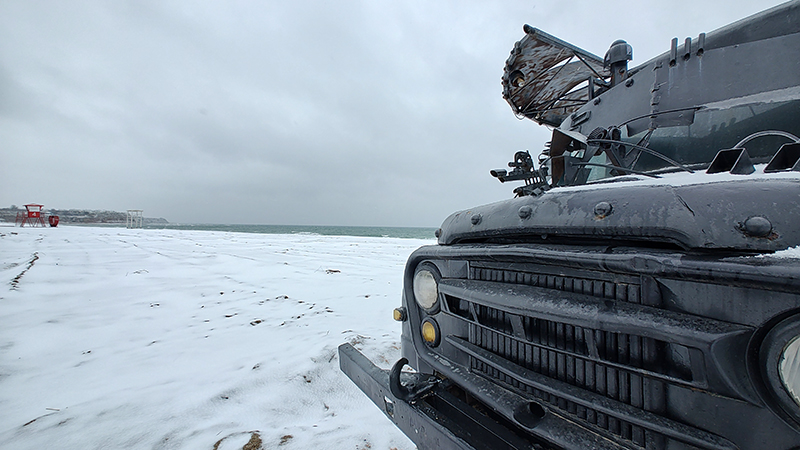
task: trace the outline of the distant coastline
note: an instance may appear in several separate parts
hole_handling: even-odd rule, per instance
[[[101,210],[59,209],[45,209],[43,211],[43,216],[58,215],[60,224],[119,224],[123,225],[126,223],[127,213],[123,212]],[[12,207],[0,208],[0,222],[6,222],[15,223],[17,214],[26,211],[24,207],[16,207]],[[165,225],[169,223],[165,218],[149,218],[145,217],[143,221],[145,225]]]
[[[340,236],[373,237],[405,238],[410,239],[435,239],[435,227],[398,227],[364,226],[327,226],[305,225],[215,224],[189,224],[171,223],[162,218],[150,218],[144,217],[144,229],[162,229],[215,231],[237,233],[277,234],[298,234]],[[60,225],[75,226],[126,227],[126,212],[88,210],[70,210],[44,209],[44,216],[55,215],[59,216]],[[14,226],[17,212],[24,212],[25,208],[0,208],[0,225]]]

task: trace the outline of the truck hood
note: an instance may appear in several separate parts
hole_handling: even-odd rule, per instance
[[[544,239],[578,243],[616,241],[654,246],[669,244],[686,249],[724,250],[750,252],[772,252],[800,245],[800,174],[793,172],[744,176],[727,174],[670,174],[656,180],[632,180],[593,185],[552,189],[539,196],[527,196],[499,202],[454,213],[446,219],[438,233],[439,244],[448,245],[464,242],[496,241],[511,242],[540,242]]]

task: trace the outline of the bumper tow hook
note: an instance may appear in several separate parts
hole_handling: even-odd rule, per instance
[[[389,387],[392,394],[397,398],[405,401],[411,403],[433,390],[440,381],[435,375],[429,374],[416,374],[402,373],[402,369],[408,362],[407,358],[402,358],[393,365],[389,375]],[[401,372],[403,380],[401,381]]]

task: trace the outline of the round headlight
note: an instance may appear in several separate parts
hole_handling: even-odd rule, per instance
[[[436,278],[432,271],[425,268],[420,268],[415,274],[413,280],[413,288],[414,296],[419,306],[428,311],[432,310],[437,306],[438,296],[438,287]]]
[[[760,359],[765,384],[771,394],[773,403],[780,407],[777,411],[781,411],[800,424],[800,314],[783,320],[773,327],[765,336],[760,349]]]
[[[778,372],[784,387],[791,396],[795,403],[800,404],[800,336],[796,336],[789,342],[783,350],[779,363]]]

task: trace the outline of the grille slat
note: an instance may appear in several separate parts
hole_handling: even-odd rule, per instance
[[[470,320],[470,342],[529,370],[567,383],[649,412],[661,413],[664,409],[664,382],[644,377],[634,371],[622,370],[607,363],[659,373],[659,363],[665,344],[652,338],[588,328],[540,318],[514,315],[498,309],[457,299],[458,316]],[[530,394],[559,409],[646,449],[663,449],[667,440],[642,427],[597,411],[552,394],[535,389],[481,361],[471,357],[471,369]],[[616,283],[612,281],[476,267],[471,267],[469,273],[471,279],[528,285],[589,295],[608,300],[641,304],[640,286],[632,282]]]

